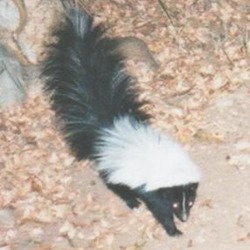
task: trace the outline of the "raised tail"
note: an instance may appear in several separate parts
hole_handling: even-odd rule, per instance
[[[69,10],[64,24],[54,32],[57,42],[49,46],[48,56],[44,63],[41,76],[45,77],[45,89],[48,94],[59,121],[60,126],[68,144],[78,159],[89,158],[95,157],[95,143],[98,139],[101,129],[111,127],[115,119],[121,116],[129,115],[136,120],[140,119],[144,120],[147,116],[139,110],[142,104],[137,101],[136,92],[133,88],[133,80],[124,70],[123,58],[115,52],[117,44],[116,39],[107,38],[104,34],[104,30],[102,26],[94,26],[92,19],[86,12],[74,8]]]

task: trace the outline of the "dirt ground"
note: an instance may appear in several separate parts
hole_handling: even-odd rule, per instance
[[[166,1],[128,0],[104,0],[102,1],[82,1],[96,17],[96,22],[104,22],[109,28],[108,33],[112,36],[135,36],[146,41],[159,67],[156,71],[140,65],[133,73],[138,76],[138,84],[142,89],[141,97],[149,100],[151,104],[147,108],[154,116],[152,123],[158,128],[178,138],[190,153],[195,161],[201,168],[203,176],[198,193],[198,197],[189,220],[185,223],[177,222],[178,227],[185,235],[175,238],[168,237],[144,206],[132,212],[112,193],[106,189],[89,162],[76,162],[63,141],[48,103],[41,91],[29,93],[27,99],[22,103],[0,111],[0,250],[99,250],[159,250],[166,249],[177,250],[181,249],[208,250],[246,250],[250,249],[250,70],[250,6],[248,0],[210,1],[205,0],[195,1]],[[49,35],[47,31],[41,31],[38,37],[32,36],[37,30],[32,22],[27,23],[17,42],[27,45],[21,54],[32,64],[36,64],[42,54],[45,41]],[[46,5],[51,1],[25,0],[29,20],[39,20],[38,8],[41,16],[46,16],[46,25],[58,6],[52,6],[46,11]]]

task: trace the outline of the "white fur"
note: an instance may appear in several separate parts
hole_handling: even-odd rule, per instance
[[[115,120],[114,125],[111,129],[103,129],[100,141],[97,146],[99,160],[96,167],[99,170],[104,170],[108,172],[108,182],[115,184],[124,184],[134,188],[145,185],[145,191],[151,191],[160,188],[182,185],[194,182],[199,182],[200,178],[200,172],[196,166],[177,142],[172,139],[157,132],[146,124],[139,123],[126,116]]]

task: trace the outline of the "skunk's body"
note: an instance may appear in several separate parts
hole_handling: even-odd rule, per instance
[[[176,142],[152,129],[148,122],[149,116],[140,110],[143,104],[137,100],[137,93],[133,86],[133,79],[124,72],[123,57],[114,52],[117,46],[116,39],[105,38],[101,26],[93,26],[91,18],[84,12],[78,10],[70,9],[66,24],[55,33],[58,39],[56,44],[52,45],[49,50],[49,55],[44,65],[43,74],[46,78],[46,90],[51,97],[52,108],[55,110],[65,138],[73,152],[79,160],[88,158],[95,161],[96,168],[109,188],[119,196],[132,208],[141,205],[139,200],[143,201],[156,218],[170,235],[177,235],[181,233],[174,224],[173,213],[184,222],[187,218],[195,198],[200,175],[199,171],[186,154]]]

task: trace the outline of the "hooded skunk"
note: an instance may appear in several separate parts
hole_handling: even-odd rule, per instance
[[[149,116],[140,110],[144,103],[138,101],[138,94],[133,87],[133,79],[124,70],[124,58],[119,53],[115,53],[118,40],[105,37],[101,26],[94,26],[92,19],[86,12],[72,8],[68,12],[66,21],[54,34],[57,38],[57,43],[50,45],[48,56],[44,63],[42,74],[45,80],[45,92],[50,95],[51,105],[54,109],[66,141],[78,160],[89,158],[95,162],[95,168],[100,174],[107,186],[111,190],[127,203],[130,208],[138,207],[142,200],[169,235],[173,236],[181,234],[174,222],[174,214],[182,221],[186,221],[195,200],[200,174],[199,170],[177,142],[167,136],[160,134],[149,125]]]

